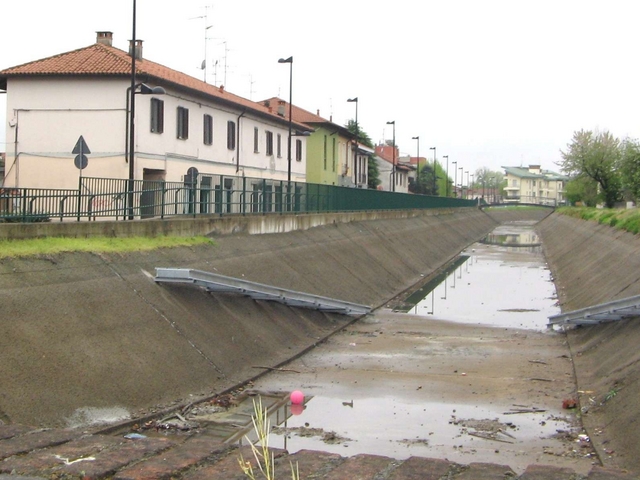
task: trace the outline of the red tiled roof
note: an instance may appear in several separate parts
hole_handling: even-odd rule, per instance
[[[388,162],[393,164],[393,146],[385,145],[379,145],[375,147],[375,152],[377,156]],[[395,159],[397,164],[399,155],[396,147],[396,154]]]
[[[316,114],[314,114],[295,105],[292,105],[291,114],[294,122],[299,122],[310,125],[323,125],[330,129],[338,129],[344,135],[349,137],[354,136],[346,127],[336,124]],[[272,97],[272,98],[264,100],[260,102],[263,106],[268,103],[272,109],[276,112],[279,104],[284,105],[284,118],[289,119],[289,104],[288,102],[277,97]]]
[[[0,71],[0,85],[6,84],[6,79],[12,77],[55,76],[108,76],[129,77],[131,73],[131,57],[126,52],[111,46],[97,43],[90,46],[13,67]],[[209,84],[183,73],[146,59],[136,59],[136,75],[141,79],[145,78],[154,80],[161,84],[172,84],[175,88],[188,89],[195,93],[212,97],[224,103],[233,104],[241,109],[245,108],[262,115],[276,119],[281,122],[287,120],[277,114],[275,109],[270,109],[261,104],[230,93],[223,88]],[[311,130],[305,125],[299,124],[295,127],[304,130]],[[298,122],[294,114],[294,123]]]

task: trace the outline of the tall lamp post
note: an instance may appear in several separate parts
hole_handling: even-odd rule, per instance
[[[154,94],[161,95],[166,93],[162,87],[150,87],[143,83],[136,84],[136,60],[137,56],[136,21],[136,0],[133,0],[132,25],[132,37],[130,49],[131,60],[130,87],[127,88],[126,100],[127,106],[127,137],[125,148],[126,152],[125,156],[129,165],[128,172],[127,202],[128,220],[134,220],[134,191],[135,169],[135,95],[140,93],[145,95]],[[136,90],[140,87],[139,91]]]
[[[130,93],[129,126],[129,159],[128,197],[127,199],[129,215],[128,216],[129,220],[133,220],[133,205],[134,167],[134,144],[135,136],[134,132],[135,106],[136,74],[136,0],[133,0],[132,24],[131,57]]]
[[[460,194],[460,198],[464,198],[464,194],[463,183],[464,182],[463,177],[463,169],[462,165],[459,169],[461,173],[460,174]]]
[[[420,172],[420,137],[418,136],[414,136],[416,137],[412,137],[412,139],[417,140],[417,166],[416,183],[417,187],[416,188],[416,193],[420,193],[420,176],[419,178]]]
[[[356,104],[355,117],[355,133],[356,141],[355,139],[354,158],[354,170],[355,182],[356,188],[359,183],[358,158],[358,154],[357,156],[359,138],[358,121],[358,97],[353,98],[347,99],[347,102],[351,102]]]
[[[471,176],[471,184],[470,184],[472,196],[474,195],[473,185],[474,183],[474,175],[473,173],[469,176]]]
[[[433,167],[434,171],[433,190],[433,195],[436,195],[437,179],[437,170],[436,161],[437,163],[436,156],[436,147],[429,147],[431,148],[429,149],[434,151],[434,158]]]
[[[288,135],[288,147],[287,154],[288,168],[287,173],[288,190],[287,194],[290,194],[291,173],[292,151],[292,74],[293,56],[286,58],[280,58],[277,62],[282,64],[287,63],[290,65],[289,106]]]
[[[457,161],[452,161],[452,163],[454,166],[454,182],[453,186],[454,194],[454,198],[458,197],[457,196]]]
[[[396,156],[395,135],[395,121],[388,121],[387,124],[393,125],[393,139],[392,144],[393,152],[392,173],[391,175],[393,179],[392,190],[394,193],[395,191],[396,177]]]
[[[469,192],[469,171],[465,171],[466,176],[467,194],[465,198],[468,198]]]
[[[446,197],[449,197],[449,178],[448,174],[449,168],[449,159],[448,155],[442,155],[444,156],[442,157],[447,159],[446,166]]]

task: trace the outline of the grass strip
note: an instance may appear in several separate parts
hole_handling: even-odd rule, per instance
[[[125,237],[121,238],[105,237],[73,238],[54,237],[14,240],[0,240],[0,258],[15,257],[23,257],[71,252],[118,253],[153,250],[162,248],[185,247],[204,245],[210,245],[214,243],[211,239],[203,236],[181,237],[161,236],[157,237]]]

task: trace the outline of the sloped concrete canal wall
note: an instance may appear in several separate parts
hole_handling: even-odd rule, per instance
[[[567,336],[572,352],[577,379],[582,419],[593,443],[607,463],[626,467],[638,472],[640,468],[638,450],[640,443],[640,348],[640,318],[570,330]],[[563,312],[640,294],[640,237],[614,228],[553,213],[538,225],[546,257],[553,275]]]
[[[283,233],[252,235],[245,233],[215,236],[215,246],[170,249],[126,255],[64,254],[36,258],[0,260],[0,417],[4,422],[57,426],[83,407],[122,407],[135,414],[149,411],[154,406],[193,400],[192,394],[210,394],[231,387],[305,350],[348,322],[348,318],[227,295],[212,296],[194,288],[156,285],[152,278],[155,267],[181,267],[198,269],[377,307],[447,262],[470,244],[491,231],[498,222],[480,210],[472,209],[391,215],[369,220],[357,219]]]

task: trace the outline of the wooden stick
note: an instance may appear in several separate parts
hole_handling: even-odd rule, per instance
[[[532,409],[520,410],[515,410],[511,412],[502,412],[503,415],[515,415],[519,413],[543,413],[547,411],[545,410],[539,410],[536,408]]]
[[[509,441],[495,438],[471,432],[467,432],[469,435],[480,438],[499,442],[504,443],[513,444],[514,442]]]
[[[541,360],[529,360],[530,363],[539,364],[548,365],[548,363]]]
[[[263,366],[252,366],[252,368],[257,368],[270,370],[275,371],[286,372],[301,373],[301,372],[296,370],[283,368],[279,368]]]

